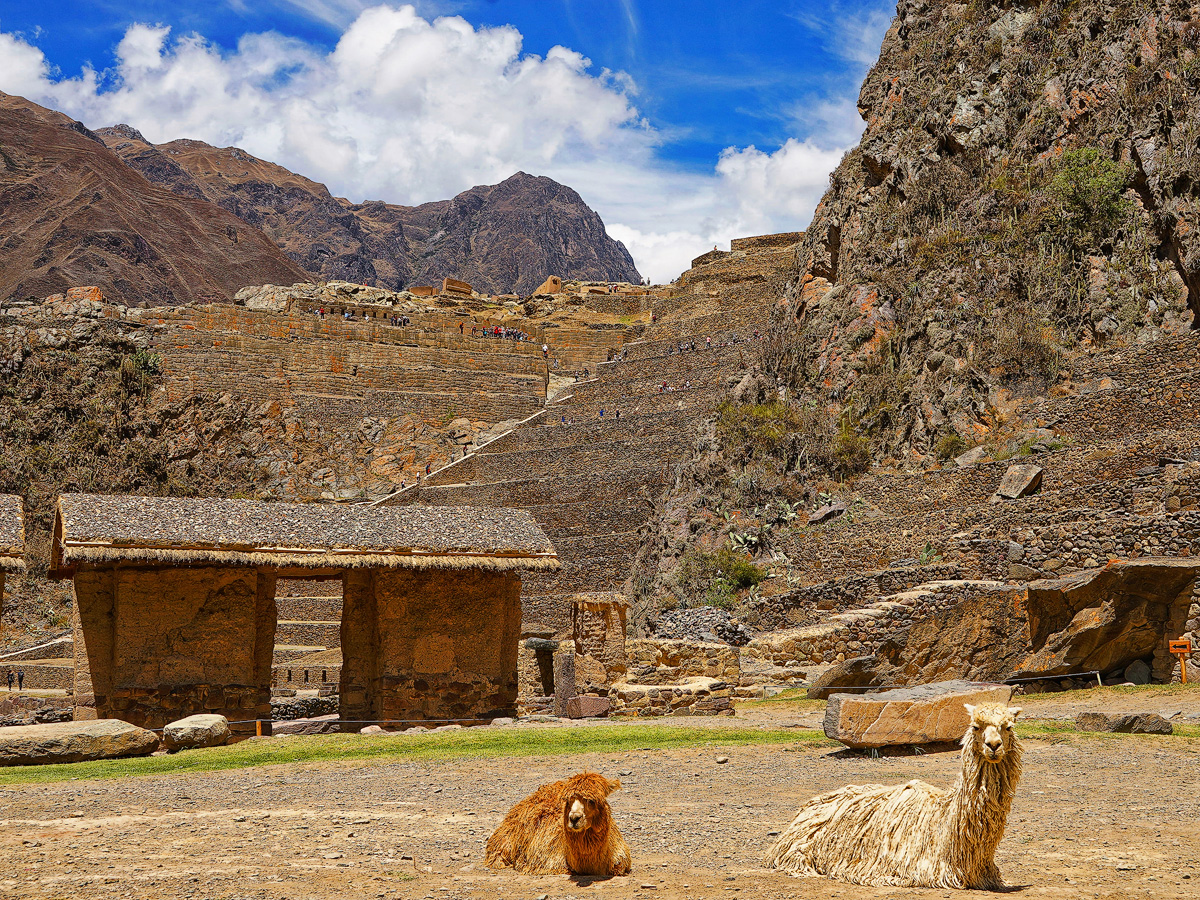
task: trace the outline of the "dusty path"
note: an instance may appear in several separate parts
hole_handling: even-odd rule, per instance
[[[818,749],[775,746],[416,764],[293,765],[182,776],[115,779],[5,788],[0,793],[0,897],[185,898],[669,898],[976,897],[978,893],[852,887],[821,879],[794,879],[761,869],[757,861],[770,838],[811,794],[853,782],[900,782],[914,777],[946,785],[957,771],[957,754],[869,759]],[[1200,738],[1071,735],[1027,740],[1026,771],[997,861],[1006,877],[1027,898],[1178,898],[1200,895]],[[535,787],[585,767],[621,776],[626,788],[611,798],[635,858],[632,877],[592,883],[490,872],[481,866],[483,843],[508,807]],[[1158,706],[1196,707],[1200,699],[1188,696]],[[760,708],[747,718],[772,718]]]

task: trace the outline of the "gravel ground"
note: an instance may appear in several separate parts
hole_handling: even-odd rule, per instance
[[[810,795],[849,783],[898,783],[915,777],[945,786],[958,770],[956,752],[877,759],[788,745],[720,750],[664,751],[423,764],[292,765],[184,776],[129,778],[12,787],[0,790],[0,897],[43,898],[561,898],[737,898],[977,897],[969,892],[859,888],[822,879],[795,879],[762,869],[757,862],[771,839]],[[997,862],[1022,896],[1060,898],[1181,898],[1200,894],[1200,826],[1197,822],[1200,739],[1177,737],[1071,735],[1026,741],[1026,768]],[[597,881],[488,872],[482,865],[483,843],[508,808],[538,785],[586,768],[621,777],[625,788],[612,796],[613,811],[632,849],[635,867],[630,877]],[[788,725],[820,714],[818,709],[758,706],[744,718],[762,724]],[[1199,693],[1166,699],[1189,716],[1200,711]],[[1027,698],[1030,713],[1051,699],[1062,705],[1064,695]],[[1120,708],[1137,708],[1124,696]]]

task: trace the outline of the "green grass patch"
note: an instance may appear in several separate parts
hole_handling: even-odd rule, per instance
[[[181,752],[173,755],[41,766],[15,767],[0,771],[0,786],[81,779],[114,778],[193,773],[286,764],[377,762],[445,763],[459,759],[567,755],[587,753],[619,753],[634,750],[664,750],[782,744],[827,744],[827,739],[820,732],[792,729],[768,729],[631,724],[559,728],[472,729],[423,735],[402,734],[387,736],[337,735],[298,736],[281,739],[245,741],[225,747]]]
[[[739,701],[737,705],[739,710],[748,708],[763,707],[773,708],[784,705],[791,709],[801,710],[812,709],[823,709],[827,703],[823,700],[807,699],[807,688],[789,688],[769,698]]]

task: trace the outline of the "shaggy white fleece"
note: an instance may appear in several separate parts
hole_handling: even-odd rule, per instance
[[[850,786],[812,798],[767,853],[765,864],[794,875],[811,876],[824,875],[856,885],[996,889],[1004,885],[994,859],[1022,770],[1022,749],[1014,731],[1014,722],[1021,709],[990,705],[966,706],[972,720],[962,740],[962,769],[949,792],[917,780],[898,786]]]

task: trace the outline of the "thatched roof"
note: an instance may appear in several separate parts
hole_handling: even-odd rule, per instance
[[[22,570],[26,567],[23,560],[24,548],[24,509],[22,497],[14,495],[0,495],[0,569],[7,571]]]
[[[82,563],[157,563],[245,565],[306,568],[347,567],[418,567],[503,570],[553,569],[558,566],[555,550],[529,513],[525,510],[427,507],[421,506],[377,507],[263,502],[242,500],[154,498],[74,494],[60,496],[57,512],[52,567],[60,571]]]

